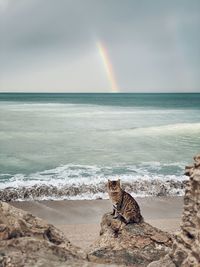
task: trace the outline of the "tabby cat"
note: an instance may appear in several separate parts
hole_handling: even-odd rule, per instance
[[[111,201],[113,205],[113,211],[112,216],[113,214],[114,218],[118,218],[122,221],[127,224],[130,223],[138,223],[140,222],[144,219],[141,215],[139,206],[135,199],[128,193],[123,190],[120,185],[120,180],[114,181],[108,180],[107,189],[108,187],[108,193]]]

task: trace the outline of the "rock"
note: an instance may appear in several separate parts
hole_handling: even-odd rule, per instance
[[[101,224],[101,229],[100,236],[93,245],[89,248],[88,253],[88,260],[99,263],[111,263],[124,264],[130,266],[146,266],[154,260],[158,260],[162,256],[166,255],[172,243],[171,238],[169,234],[158,229],[145,222],[142,222],[138,224],[130,224],[126,225],[118,220],[114,219],[112,215],[108,213],[103,216]]]
[[[181,231],[176,235],[170,255],[174,262],[176,266],[181,266],[185,267],[192,266],[200,266],[200,220],[199,216],[200,204],[200,155],[194,156],[194,164],[191,166],[187,166],[186,169],[185,174],[191,178],[186,185],[185,191],[184,202],[184,209],[182,217]]]
[[[176,267],[171,258],[169,255],[166,255],[165,257],[157,261],[155,261],[149,264],[148,267]]]
[[[68,239],[57,229],[52,225],[47,224],[46,222],[28,213],[13,207],[0,201],[0,267],[41,266],[46,266],[51,267],[56,266],[94,266],[85,261],[87,256],[82,250],[72,245]]]
[[[200,155],[194,156],[194,165],[186,166],[185,171],[185,175],[189,176],[190,178],[186,184],[184,200],[184,208],[182,218],[181,231],[178,233],[176,235],[173,242],[172,249],[167,257],[163,258],[156,262],[153,262],[147,266],[150,267],[154,267],[158,266],[163,267],[171,267],[175,266],[188,267],[200,267]]]

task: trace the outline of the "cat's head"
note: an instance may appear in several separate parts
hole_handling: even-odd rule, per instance
[[[121,179],[115,180],[110,180],[108,179],[107,187],[110,192],[117,192],[121,191],[120,180]]]

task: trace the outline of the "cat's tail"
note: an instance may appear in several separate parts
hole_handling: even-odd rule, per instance
[[[144,221],[144,219],[142,215],[140,217],[139,223],[143,223]]]
[[[134,223],[143,223],[144,221],[144,219],[142,215],[138,216],[140,217],[134,219],[133,222]]]

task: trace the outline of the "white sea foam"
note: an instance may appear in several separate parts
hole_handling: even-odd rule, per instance
[[[72,185],[73,184],[78,185],[83,184],[92,185],[107,181],[107,179],[115,179],[116,176],[121,178],[125,182],[141,180],[152,180],[156,179],[164,181],[167,180],[179,180],[184,179],[184,176],[171,174],[159,174],[158,171],[165,167],[173,166],[179,169],[179,173],[184,168],[185,164],[180,162],[174,163],[164,163],[162,164],[158,162],[144,162],[139,165],[131,165],[125,166],[121,165],[104,167],[104,166],[77,165],[71,164],[60,166],[56,168],[34,173],[28,175],[22,174],[11,175],[7,173],[8,174],[1,174],[1,178],[6,177],[6,182],[0,182],[0,189],[7,187],[31,186],[37,184],[41,184],[61,186],[64,184]]]
[[[138,127],[126,129],[121,129],[120,134],[129,134],[131,135],[136,134],[134,135],[142,134],[143,136],[148,135],[154,135],[152,136],[159,135],[165,135],[176,134],[180,133],[181,135],[190,134],[196,134],[194,133],[200,134],[200,123],[175,123],[177,124],[160,125],[156,126],[144,127]]]
[[[33,173],[29,175],[22,174],[18,174],[11,176],[1,174],[0,193],[0,198],[5,199],[41,199],[88,199],[107,198],[106,189],[105,184],[106,186],[107,179],[113,179],[120,178],[125,188],[135,196],[162,195],[179,195],[183,194],[184,183],[186,179],[181,173],[184,163],[177,163],[161,164],[158,162],[147,162],[138,166],[134,165],[126,166],[100,166],[76,165],[70,164],[58,167],[54,169],[47,170],[40,172]],[[168,169],[168,174],[163,174],[163,168],[172,167],[176,169],[176,174],[171,174],[175,171],[174,169],[170,172]]]
[[[79,96],[73,96],[74,103],[66,96],[64,102],[61,95],[55,102],[53,96],[49,98],[37,96],[34,103],[31,96],[24,96],[24,101],[1,102],[0,109],[0,167],[1,171],[0,180],[0,198],[9,200],[16,199],[41,199],[45,198],[56,199],[98,198],[105,197],[105,184],[108,178],[112,179],[121,178],[124,185],[132,194],[141,195],[170,195],[182,194],[183,186],[185,179],[183,175],[184,167],[194,154],[198,153],[200,141],[200,116],[197,96],[190,102],[187,95],[181,96],[184,100],[182,105],[178,96],[177,101],[178,107],[174,101],[174,94],[169,102],[169,96],[144,96],[144,103],[138,98],[133,95],[123,96],[118,94],[119,99],[116,103],[116,95],[107,102],[107,95],[101,99],[101,95],[93,96],[90,102],[90,96],[83,99]],[[127,105],[128,98],[132,98],[131,102]],[[8,97],[10,101],[16,98]],[[50,101],[55,103],[46,103]]]

